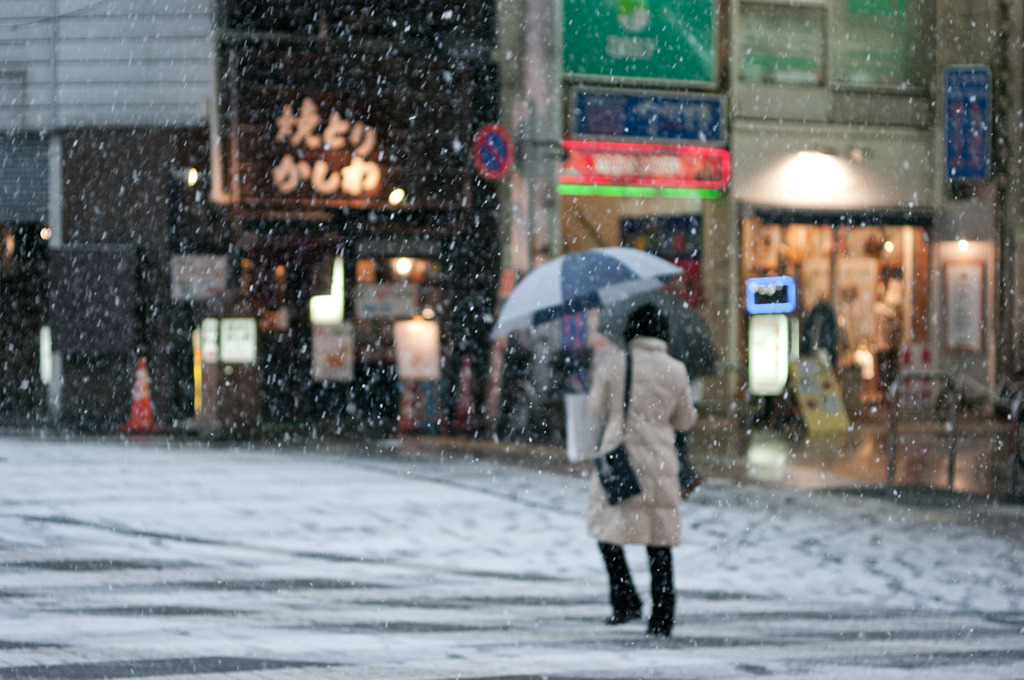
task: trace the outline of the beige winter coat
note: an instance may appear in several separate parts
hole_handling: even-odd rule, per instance
[[[591,483],[587,514],[588,533],[600,542],[618,545],[674,546],[680,544],[681,524],[678,510],[681,497],[675,441],[675,430],[691,430],[697,418],[686,369],[682,363],[668,355],[666,342],[654,338],[640,336],[629,343],[633,375],[625,438],[628,455],[641,487],[642,492],[612,507],[595,473]],[[608,421],[601,443],[601,452],[612,451],[622,440],[623,395],[625,374],[625,352],[610,351],[595,362],[588,404],[593,414]]]

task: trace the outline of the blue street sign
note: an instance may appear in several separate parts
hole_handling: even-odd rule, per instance
[[[583,137],[605,136],[643,140],[656,140],[722,146],[726,141],[726,126],[724,120],[724,97],[709,95],[650,95],[598,89],[578,89],[575,94],[575,135]]]
[[[514,154],[513,144],[509,134],[502,126],[495,124],[489,124],[482,127],[475,137],[473,148],[474,163],[479,173],[487,179],[494,180],[499,179],[505,175],[512,166]]]
[[[987,66],[958,66],[947,68],[945,76],[946,149],[946,166],[947,180],[958,182],[977,182],[987,180],[991,172],[992,138],[992,93],[991,74]]]

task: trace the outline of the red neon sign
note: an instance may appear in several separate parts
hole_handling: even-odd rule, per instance
[[[730,172],[730,154],[725,148],[577,140],[566,140],[562,143],[568,154],[560,177],[561,184],[580,184],[618,186],[637,186],[661,188],[724,189],[728,184]]]

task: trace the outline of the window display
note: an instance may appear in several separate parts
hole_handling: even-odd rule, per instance
[[[926,337],[927,309],[927,248],[923,228],[903,225],[794,224],[768,224],[757,217],[743,220],[743,278],[788,275],[797,279],[798,311],[802,329],[809,325],[817,310],[827,308],[836,321],[834,363],[840,374],[846,369],[854,370],[864,380],[859,395],[865,403],[879,402],[897,372],[899,349]]]

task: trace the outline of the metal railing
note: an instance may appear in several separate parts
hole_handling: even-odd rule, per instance
[[[740,426],[744,429],[750,426],[751,417],[749,410],[750,399],[747,366],[739,364],[719,364],[713,374],[706,377],[713,377],[728,381],[729,374],[736,374],[738,378],[737,383],[737,388],[741,395],[738,400],[730,401],[731,413],[738,417]],[[730,394],[735,395],[735,390]]]
[[[906,383],[911,380],[943,383],[943,390],[934,398],[937,403],[947,394],[953,398],[949,399],[949,416],[946,421],[946,427],[950,434],[947,485],[947,489],[952,490],[955,476],[955,467],[959,441],[957,419],[962,397],[961,391],[953,375],[941,371],[921,370],[911,370],[902,372],[896,376],[888,390],[889,410],[889,428],[887,445],[888,451],[887,474],[887,484],[890,488],[894,486],[898,435],[897,430],[900,392]]]
[[[1024,409],[1024,388],[1016,392],[1009,402],[1009,431],[1010,467],[1009,482],[1007,491],[1008,497],[1012,499],[1017,496],[1018,477],[1024,466],[1024,459],[1021,454],[1020,423],[1021,416]]]

